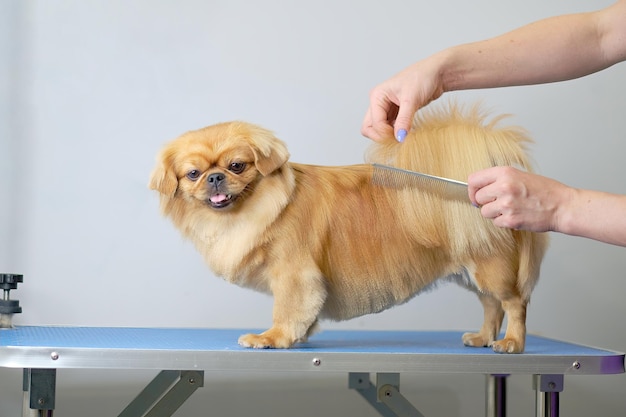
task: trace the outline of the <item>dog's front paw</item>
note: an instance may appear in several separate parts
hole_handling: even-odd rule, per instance
[[[466,346],[477,347],[486,347],[491,345],[494,339],[492,337],[488,337],[480,333],[465,333],[462,337],[463,344]]]
[[[461,337],[465,346],[478,347],[486,347],[491,346],[494,352],[499,353],[523,353],[524,349],[524,340],[520,341],[512,338],[505,338],[501,340],[494,341],[494,338],[478,333],[466,333]]]
[[[492,344],[492,349],[493,347],[494,352],[501,353],[523,353],[524,349],[524,341],[520,341],[512,338],[504,338],[504,339],[496,341]]]
[[[263,349],[274,348],[288,348],[292,346],[294,342],[290,338],[286,337],[279,331],[269,330],[261,334],[246,334],[241,336],[238,340],[239,345],[249,348]]]

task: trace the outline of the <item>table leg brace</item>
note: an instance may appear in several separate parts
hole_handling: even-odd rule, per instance
[[[424,417],[399,391],[399,374],[395,373],[377,373],[377,382],[376,387],[372,384],[368,373],[349,373],[349,388],[354,389],[364,398],[384,417]]]
[[[118,417],[170,417],[191,395],[196,389],[203,386],[204,382],[204,371],[161,371],[146,387],[122,412]]]

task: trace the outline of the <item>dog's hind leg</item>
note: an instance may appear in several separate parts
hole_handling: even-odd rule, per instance
[[[485,321],[480,332],[475,334],[467,334],[463,336],[463,342],[470,346],[491,346],[495,352],[506,353],[520,353],[524,350],[526,331],[526,307],[528,300],[523,297],[518,288],[517,262],[513,261],[514,255],[496,256],[476,262],[474,277],[475,282],[480,298],[485,310]],[[502,340],[495,340],[499,331],[502,321],[502,311],[507,315],[507,326],[505,336]]]
[[[527,301],[522,300],[521,297],[513,297],[502,302],[502,306],[507,316],[507,326],[505,336],[503,339],[495,341],[492,346],[494,351],[501,353],[520,353],[524,352],[526,332],[526,313]]]
[[[480,347],[491,346],[496,339],[502,325],[504,314],[501,302],[490,295],[478,293],[478,296],[483,306],[484,312],[484,321],[479,333],[465,333],[462,338],[463,342],[466,346]]]

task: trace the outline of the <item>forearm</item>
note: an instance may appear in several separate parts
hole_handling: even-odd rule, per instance
[[[620,27],[626,25],[626,1],[621,1],[611,7],[597,12],[574,14],[549,18],[528,25],[494,38],[483,41],[461,45],[447,49],[432,57],[438,63],[443,91],[546,83],[576,78],[598,71],[624,59],[626,54],[625,30]]]
[[[557,212],[557,217],[555,231],[571,235],[585,237],[611,244],[626,246],[626,196],[590,190],[570,189],[569,195]]]

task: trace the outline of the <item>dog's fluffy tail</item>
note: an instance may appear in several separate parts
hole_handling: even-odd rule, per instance
[[[480,104],[465,107],[451,101],[446,105],[422,108],[414,117],[413,128],[403,143],[398,143],[392,139],[373,145],[366,155],[367,162],[387,164],[439,176],[465,181],[470,173],[493,166],[509,165],[532,171],[532,166],[526,152],[527,145],[533,142],[524,129],[517,126],[502,126],[501,122],[510,115],[500,115],[489,120],[489,115]]]

